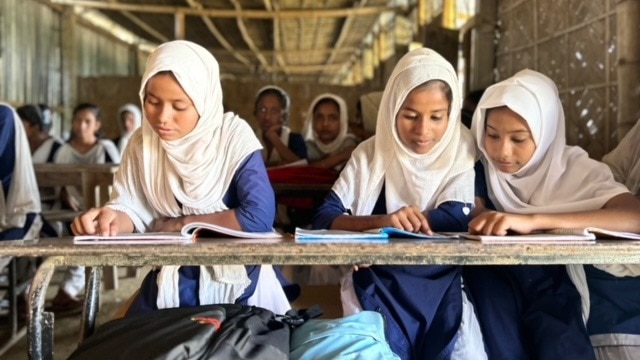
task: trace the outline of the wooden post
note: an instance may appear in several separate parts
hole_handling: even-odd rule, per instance
[[[622,138],[640,118],[640,43],[637,36],[640,31],[640,0],[619,0],[616,5],[617,23],[617,48],[618,60],[617,69],[618,91],[617,135],[618,141]]]

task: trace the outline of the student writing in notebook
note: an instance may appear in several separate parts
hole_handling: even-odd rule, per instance
[[[149,57],[140,90],[140,96],[143,107],[143,125],[131,138],[114,181],[111,199],[105,207],[93,209],[75,219],[72,227],[75,234],[115,235],[120,232],[179,231],[186,222],[206,222],[248,232],[263,232],[272,230],[275,208],[274,196],[261,155],[261,145],[249,125],[234,113],[224,113],[218,63],[205,48],[187,41],[172,41],[159,46]],[[291,308],[272,266],[212,265],[208,266],[166,266],[151,271],[144,280],[128,314],[142,313],[161,308],[184,307],[219,303],[237,303],[261,306],[281,314]]]
[[[434,231],[463,231],[467,228],[469,212],[473,201],[474,147],[470,132],[460,124],[461,93],[455,71],[448,61],[431,49],[419,49],[406,54],[397,64],[384,91],[377,120],[376,134],[358,146],[314,219],[314,229],[322,228],[361,231],[389,226],[405,230],[430,234]],[[378,311],[385,318],[385,333],[392,350],[403,359],[486,359],[477,323],[473,320],[473,310],[463,291],[459,266],[377,266],[373,265],[350,273],[343,279],[342,299],[345,316],[364,310]]]
[[[550,78],[531,70],[522,70],[512,77],[488,88],[479,102],[471,128],[482,156],[476,172],[477,199],[474,219],[469,223],[469,232],[479,234],[505,235],[509,232],[522,233],[555,228],[580,228],[591,226],[620,231],[640,232],[640,204],[623,185],[616,182],[607,166],[590,158],[580,147],[565,145],[565,118],[556,86]],[[605,314],[594,310],[601,305],[601,299],[589,298],[585,288],[585,272],[580,265],[568,267],[572,278],[583,294],[582,298],[570,280],[564,266],[519,266],[465,267],[464,276],[471,291],[490,358],[545,359],[594,359],[594,353],[583,322],[582,309],[588,317],[589,332],[593,335],[596,328],[607,323],[608,332],[640,332],[640,321],[629,323],[627,329],[616,330],[612,323],[616,314],[607,319]],[[633,297],[636,305],[640,303],[640,286],[631,291],[631,283],[610,281],[609,294],[626,302]],[[610,277],[607,272],[587,265],[587,278]],[[609,337],[599,345],[616,343],[615,337]]]

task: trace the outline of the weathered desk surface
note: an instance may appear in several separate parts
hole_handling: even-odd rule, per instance
[[[30,309],[28,327],[29,359],[53,359],[53,313],[44,312],[45,294],[55,268],[61,265],[81,265],[92,266],[87,284],[81,332],[81,339],[93,333],[98,305],[100,282],[100,266],[117,265],[139,266],[154,265],[247,264],[295,264],[302,265],[325,264],[423,264],[475,265],[482,264],[504,265],[519,264],[589,264],[612,263],[640,263],[640,241],[601,240],[593,244],[487,244],[466,240],[439,240],[435,241],[393,240],[387,244],[298,244],[289,239],[273,243],[262,243],[221,239],[201,241],[193,244],[168,245],[74,245],[71,238],[62,238],[31,241],[4,241],[0,247],[0,256],[42,256],[47,258],[36,273],[29,295]]]
[[[298,244],[289,238],[280,242],[262,243],[258,239],[248,242],[223,239],[207,239],[192,244],[164,245],[74,245],[71,238],[59,238],[28,241],[4,241],[0,247],[0,256],[57,256],[59,265],[76,265],[97,266],[120,265],[136,266],[159,265],[242,264],[294,264],[301,265],[324,264],[435,264],[467,265],[488,264],[502,265],[517,264],[591,264],[614,263],[640,263],[640,241],[599,240],[594,244],[483,244],[479,242],[466,240],[440,240],[434,241],[392,240],[387,244]]]

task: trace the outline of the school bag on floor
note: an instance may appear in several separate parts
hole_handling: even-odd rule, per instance
[[[220,304],[183,308],[164,309],[110,321],[101,326],[74,351],[69,358],[75,360],[85,359],[96,360],[134,359],[139,360],[154,359],[158,360],[195,359],[288,359],[290,335],[290,325],[276,318],[273,312],[264,308],[234,304]]]
[[[401,360],[392,351],[386,340],[384,332],[384,320],[380,313],[372,311],[363,311],[343,318],[331,319],[312,319],[292,330],[290,356],[290,360],[347,360]]]

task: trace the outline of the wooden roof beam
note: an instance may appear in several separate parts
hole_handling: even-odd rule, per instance
[[[109,10],[164,14],[172,15],[178,12],[182,12],[186,15],[191,16],[208,16],[214,18],[235,18],[258,19],[298,19],[321,18],[336,18],[352,16],[371,16],[390,11],[397,12],[405,12],[411,9],[407,6],[402,6],[386,7],[382,6],[355,8],[333,9],[311,9],[281,10],[277,12],[272,12],[261,10],[249,10],[245,9],[240,11],[236,10],[220,9],[199,9],[188,7],[183,7],[155,5],[112,3],[82,0],[51,0],[52,3],[64,5],[79,6],[89,8]]]
[[[239,61],[245,65],[251,68],[253,64],[248,59],[236,51],[236,49],[228,42],[209,17],[202,15],[201,18],[205,25],[214,36],[219,43],[228,51]],[[191,8],[198,9],[202,9],[203,7],[201,4],[194,0],[186,0],[188,4]]]
[[[237,17],[236,22],[240,31],[242,37],[245,42],[252,51],[254,55],[258,60],[263,67],[267,67],[268,63],[264,56],[260,52],[260,51],[251,38],[247,30],[243,20],[241,17]],[[242,12],[242,8],[237,0],[231,0],[231,2],[235,8],[238,12]]]

